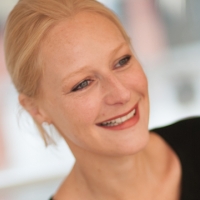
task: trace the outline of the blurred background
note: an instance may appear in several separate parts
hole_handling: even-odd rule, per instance
[[[130,35],[135,53],[139,59],[147,75],[149,82],[149,87],[151,111],[149,128],[165,125],[186,117],[200,115],[200,0],[99,0],[115,11],[119,17]],[[44,143],[40,137],[31,119],[28,115],[19,105],[17,99],[17,94],[13,86],[5,68],[3,49],[3,38],[5,21],[10,11],[18,0],[0,0],[0,112],[0,200],[41,200],[48,199],[56,190],[58,186],[63,179],[69,172],[73,164],[74,159],[65,143],[61,138],[56,138],[58,145],[45,147]]]

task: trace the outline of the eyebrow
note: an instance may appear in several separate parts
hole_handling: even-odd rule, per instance
[[[91,67],[87,65],[85,66],[84,66],[79,69],[75,71],[63,78],[62,83],[66,81],[66,79],[69,79],[77,75],[77,74],[81,74],[82,72],[86,71]],[[126,44],[128,43],[124,42],[122,43],[118,46],[112,50],[109,56],[112,57],[117,53],[115,52],[118,52],[122,47],[128,45]]]
[[[63,78],[62,83],[71,78],[72,78],[78,74],[84,73],[83,72],[88,70],[90,68],[87,64],[86,66],[84,66],[79,69],[75,71]]]

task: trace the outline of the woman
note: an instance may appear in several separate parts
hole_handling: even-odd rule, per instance
[[[198,124],[200,119],[186,120],[165,128],[155,130],[150,134],[148,130],[149,102],[148,97],[147,80],[140,65],[132,51],[128,36],[113,13],[102,5],[94,0],[20,0],[10,15],[7,24],[5,40],[5,52],[8,70],[19,93],[19,100],[21,104],[31,115],[36,122],[45,139],[45,134],[42,128],[43,123],[53,124],[68,144],[76,159],[74,167],[53,198],[55,200],[71,199],[76,200],[103,199],[109,200],[114,199],[161,200],[196,199],[200,196],[197,190],[199,179],[193,180],[193,178],[199,177],[196,170],[198,166],[191,158],[195,151],[191,150],[189,139],[195,142],[198,131],[194,129],[194,124]],[[187,129],[194,135],[192,140],[188,135]],[[191,182],[186,181],[187,177],[192,178]],[[191,162],[189,167],[187,161],[188,157]],[[191,184],[196,186],[188,190]],[[181,135],[183,141],[179,140]]]

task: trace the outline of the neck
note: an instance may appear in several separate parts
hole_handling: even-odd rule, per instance
[[[81,181],[86,183],[85,184],[92,192],[92,193],[99,197],[103,194],[107,195],[112,193],[113,198],[115,196],[119,198],[122,194],[124,198],[124,192],[131,187],[133,192],[134,187],[137,191],[136,186],[138,186],[139,180],[141,183],[141,175],[145,177],[146,171],[144,161],[141,154],[136,156],[130,156],[118,158],[110,158],[103,159],[101,158],[97,160],[97,158],[88,164],[88,162],[86,167],[81,163],[77,162],[75,166],[75,171],[77,175],[78,179],[77,180],[81,177]]]
[[[75,153],[76,161],[73,171],[74,176],[77,184],[78,185],[85,190],[88,190],[95,197],[99,197],[96,199],[127,199],[131,197],[138,197],[138,195],[142,193],[143,189],[151,185],[154,180],[157,176],[157,171],[154,170],[151,164],[152,160],[149,155],[149,144],[145,149],[135,155],[115,157],[102,156],[85,151],[83,154]],[[84,185],[87,188],[83,188]]]

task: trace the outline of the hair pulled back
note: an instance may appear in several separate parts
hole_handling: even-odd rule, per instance
[[[48,30],[59,22],[68,18],[74,15],[79,12],[84,11],[93,12],[98,13],[104,16],[110,20],[118,27],[126,41],[130,42],[126,33],[121,24],[113,12],[100,3],[95,0],[19,0],[17,4],[12,11],[9,16],[7,21],[5,35],[5,56],[7,68],[10,74],[12,80],[18,92],[27,95],[28,97],[32,97],[36,98],[39,93],[39,86],[42,75],[42,70],[44,69],[40,65],[38,61],[38,54],[40,45],[42,40],[48,32]],[[41,127],[41,125],[37,124],[41,132],[44,132]]]

